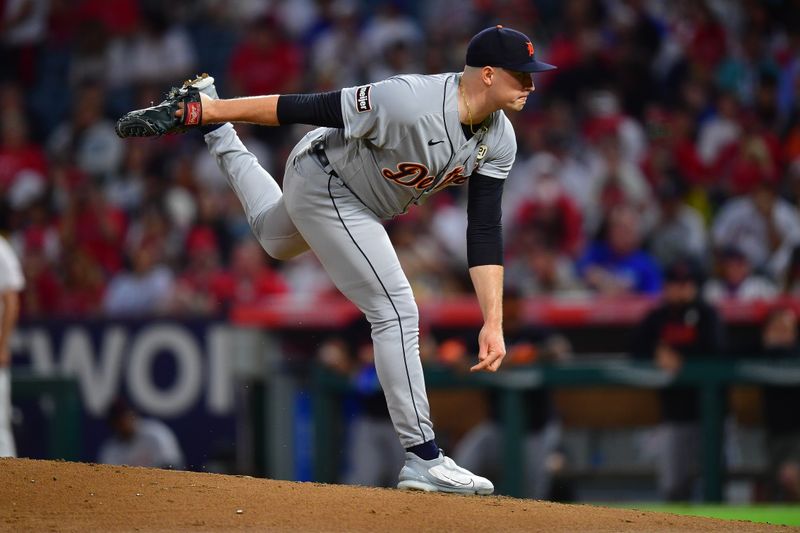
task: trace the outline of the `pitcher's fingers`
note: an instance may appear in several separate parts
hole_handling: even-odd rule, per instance
[[[470,372],[475,372],[483,370],[496,371],[496,368],[492,369],[492,363],[497,360],[498,357],[500,357],[500,354],[489,354],[486,358],[470,368]]]
[[[175,117],[180,118],[183,116],[183,102],[179,102],[178,105],[178,109],[174,112]]]
[[[501,355],[500,356],[496,358],[490,366],[490,370],[494,372],[497,371],[500,367],[505,356]]]

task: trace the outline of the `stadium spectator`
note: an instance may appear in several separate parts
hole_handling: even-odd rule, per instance
[[[48,170],[48,164],[44,152],[41,147],[30,140],[28,123],[20,102],[20,107],[10,109],[0,112],[0,195],[13,194],[14,186],[24,178],[36,180],[43,183]],[[0,90],[7,91],[17,91],[15,87],[7,87]],[[18,205],[10,206],[19,210],[19,202],[14,203]]]
[[[530,190],[526,196],[516,195],[516,199],[508,201],[516,205],[516,209],[511,211],[512,227],[517,227],[521,231],[528,231],[538,234],[542,239],[568,257],[576,257],[583,248],[582,216],[578,207],[561,183],[557,173],[559,168],[558,162],[554,156],[544,153],[536,158],[536,172],[535,181],[531,180]]]
[[[248,28],[244,41],[234,50],[230,59],[229,81],[231,93],[244,95],[281,94],[297,92],[300,88],[302,77],[303,51],[287,37],[273,16],[264,16],[253,21]]]
[[[509,283],[516,287],[526,296],[547,296],[559,298],[581,296],[587,296],[589,292],[576,274],[573,262],[553,245],[532,235],[516,240],[520,244],[518,253],[511,256],[506,265],[506,278]]]
[[[763,417],[767,434],[767,447],[769,462],[769,484],[771,499],[796,502],[800,500],[800,412],[796,407],[800,402],[800,387],[771,385],[763,387]],[[788,307],[777,307],[769,313],[763,325],[761,339],[762,346],[761,355],[766,361],[776,364],[782,361],[797,359],[800,355],[800,344],[798,344],[798,320],[795,311]]]
[[[105,279],[102,271],[97,263],[93,262],[85,252],[79,249],[72,249],[64,251],[61,270],[62,274],[60,284],[56,287],[57,303],[48,309],[55,309],[57,314],[64,317],[96,316],[100,314],[105,291]]]
[[[172,271],[165,265],[161,263],[160,250],[156,244],[148,243],[131,250],[130,255],[131,269],[118,272],[112,277],[107,288],[103,301],[103,311],[107,314],[113,316],[137,316],[159,314],[165,311],[174,286],[174,277]]]
[[[750,194],[731,198],[720,209],[714,221],[712,229],[713,243],[717,248],[736,246],[744,252],[755,269],[764,271],[776,279],[781,279],[789,262],[791,251],[800,241],[800,212],[785,200],[778,196],[775,184],[761,179],[755,185]]]
[[[410,215],[391,221],[388,227],[388,233],[398,257],[399,261],[415,295],[417,301],[434,300],[443,296],[459,292],[460,287],[458,282],[449,266],[449,259],[446,252],[429,230],[430,225],[420,218],[422,213],[426,212],[425,208],[414,211],[416,216]]]
[[[103,269],[106,276],[114,275],[122,266],[123,245],[127,228],[127,219],[123,212],[108,205],[101,189],[89,186],[79,174],[76,183],[69,185],[69,189],[65,191],[65,201],[64,210],[59,220],[59,226],[62,248],[67,249],[71,247],[82,250]]]
[[[0,58],[0,81],[9,79],[22,82],[25,86],[30,87],[35,82],[37,74],[37,64],[46,33],[48,8],[49,4],[48,0],[9,0],[0,4]]]
[[[742,134],[742,129],[739,123],[740,108],[734,94],[730,92],[723,92],[717,97],[715,114],[702,123],[698,131],[697,152],[703,163],[708,166],[713,166],[717,164],[719,158],[728,150],[737,144]]]
[[[359,54],[352,52],[360,46],[360,35],[358,7],[355,0],[336,0],[329,3],[331,23],[328,27],[323,29],[317,36],[309,50],[309,61],[313,83],[319,90],[332,90],[339,87],[356,86],[362,78],[362,66]]]
[[[110,59],[106,80],[111,87],[147,84],[163,84],[175,79],[190,76],[196,64],[195,50],[185,29],[169,18],[175,14],[167,6],[154,3],[150,3],[142,8],[138,26],[132,34],[112,41],[109,51]]]
[[[232,303],[256,303],[262,301],[266,297],[279,295],[287,293],[288,287],[282,275],[268,261],[263,249],[251,237],[238,243],[233,250],[230,269],[233,279],[233,284],[228,295]]]
[[[752,272],[752,268],[748,257],[739,249],[735,247],[727,247],[721,251],[718,263],[719,275],[707,281],[703,288],[703,293],[706,300],[712,303],[716,303],[726,299],[733,299],[745,301],[752,300],[768,300],[777,296],[779,291],[775,285],[768,279]]]
[[[235,282],[230,273],[223,268],[216,236],[209,227],[197,227],[189,234],[185,244],[187,260],[186,265],[176,280],[174,290],[168,305],[171,312],[180,314],[197,315],[218,315],[231,303]]]
[[[125,400],[118,398],[112,404],[106,416],[107,422],[113,432],[112,436],[102,443],[98,452],[97,462],[106,464],[171,469],[179,470],[185,467],[183,454],[176,436],[168,426],[157,419],[140,417]]]
[[[661,369],[672,374],[678,374],[686,358],[719,357],[723,352],[723,326],[717,310],[705,302],[700,293],[699,273],[695,265],[686,260],[681,260],[669,266],[666,272],[664,289],[661,303],[646,315],[636,329],[632,353],[635,358],[651,361]],[[670,501],[691,499],[694,479],[697,473],[700,447],[699,403],[696,388],[671,386],[661,390],[661,423],[658,429],[657,458],[658,488],[663,498]]]
[[[656,221],[648,239],[647,248],[659,265],[668,265],[683,257],[693,257],[704,265],[711,260],[708,248],[709,237],[707,229],[701,215],[696,209],[685,202],[686,190],[684,182],[677,175],[661,183],[657,190],[658,208]]]
[[[662,282],[660,268],[642,248],[643,230],[638,210],[634,207],[622,204],[610,209],[603,238],[597,240],[590,244],[584,254],[577,263],[578,272],[587,286],[598,294],[613,295],[638,294],[655,294],[660,291]]]
[[[102,179],[109,179],[119,168],[123,160],[124,148],[122,141],[114,134],[114,126],[104,115],[105,95],[103,87],[98,84],[89,84],[79,88],[74,102],[71,120],[64,122],[55,129],[48,140],[48,152],[53,160],[60,163],[76,166],[87,175]]]

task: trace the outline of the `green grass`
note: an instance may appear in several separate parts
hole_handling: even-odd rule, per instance
[[[617,506],[640,510],[672,513],[683,515],[698,516],[734,520],[743,520],[780,525],[800,526],[800,505],[699,505],[677,504],[633,504]]]

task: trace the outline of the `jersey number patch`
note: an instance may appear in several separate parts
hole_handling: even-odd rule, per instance
[[[363,86],[357,88],[355,95],[356,103],[356,108],[359,113],[370,111],[372,110],[370,95],[371,85]]]

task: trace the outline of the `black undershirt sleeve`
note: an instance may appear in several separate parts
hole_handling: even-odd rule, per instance
[[[341,106],[341,91],[331,91],[333,92],[306,94],[294,94],[280,95],[277,104],[277,116],[279,124],[283,125],[292,124],[301,124],[337,128],[343,128],[344,124]]]
[[[467,254],[467,258],[469,267],[484,265],[503,265],[502,214],[502,193],[505,180],[473,173],[469,180],[468,203]]]

